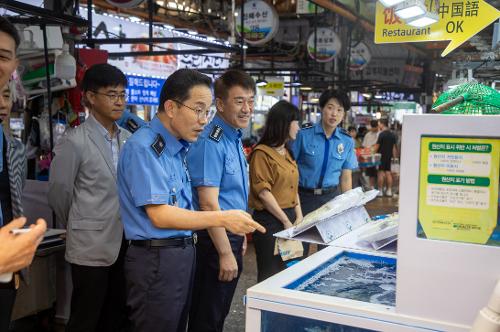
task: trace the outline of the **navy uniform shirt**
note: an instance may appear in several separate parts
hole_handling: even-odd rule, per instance
[[[126,129],[132,133],[134,133],[141,127],[147,124],[147,122],[146,122],[135,114],[131,113],[129,110],[125,110],[123,113],[121,118],[117,121],[116,120],[117,125],[121,127]]]
[[[327,188],[339,185],[341,172],[345,169],[356,169],[358,165],[354,149],[354,142],[351,136],[343,129],[338,126],[328,140],[320,122],[310,127],[300,130],[295,141],[292,142],[291,148],[298,165],[299,171],[299,186],[310,189],[319,188]]]
[[[128,140],[121,152],[118,168],[118,186],[121,216],[127,240],[158,239],[190,236],[192,232],[179,230],[156,228],[148,217],[145,210],[146,205],[164,204],[173,205],[186,209],[192,209],[192,198],[191,185],[185,161],[185,155],[189,144],[172,136],[156,116],[149,124],[142,127],[132,136]]]
[[[187,155],[187,162],[192,182],[192,187],[219,187],[219,193],[218,202],[221,210],[239,209],[244,211],[247,209],[248,197],[248,180],[247,163],[243,149],[241,138],[243,130],[233,128],[217,115],[212,122],[206,126],[203,132],[195,143],[192,144]],[[197,190],[193,189],[193,202],[194,208],[199,210],[199,203]]]

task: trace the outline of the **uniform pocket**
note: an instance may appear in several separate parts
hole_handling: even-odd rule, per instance
[[[225,173],[233,175],[236,173],[236,161],[234,158],[230,157],[227,157],[225,161]]]
[[[81,230],[96,231],[101,230],[105,227],[105,223],[104,221],[84,220],[79,220],[75,221],[71,221],[70,224],[71,229],[76,230]]]

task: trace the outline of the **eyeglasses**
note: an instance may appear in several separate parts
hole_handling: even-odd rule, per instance
[[[197,108],[193,108],[180,102],[180,101],[173,99],[174,102],[178,103],[178,104],[187,108],[195,112],[199,121],[203,119],[208,121],[206,122],[210,122],[216,114],[216,110],[209,107],[205,109],[201,108],[202,107]]]
[[[114,103],[121,99],[126,102],[128,95],[124,93],[123,94],[109,93],[109,94],[97,92],[98,91],[92,91],[93,93],[106,96],[108,97],[110,101]]]

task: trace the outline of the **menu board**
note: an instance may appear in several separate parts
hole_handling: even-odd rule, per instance
[[[454,241],[495,246],[500,246],[499,197],[499,180],[500,138],[448,137],[431,137],[425,136],[421,138],[420,159],[419,199],[417,236],[430,239]]]

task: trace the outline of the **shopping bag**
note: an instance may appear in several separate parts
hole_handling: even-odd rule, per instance
[[[286,261],[303,256],[304,249],[301,241],[289,240],[278,238],[275,243],[274,255],[280,255],[283,261]]]
[[[392,158],[391,161],[391,173],[399,174],[400,172],[400,166],[399,159],[397,158]]]

